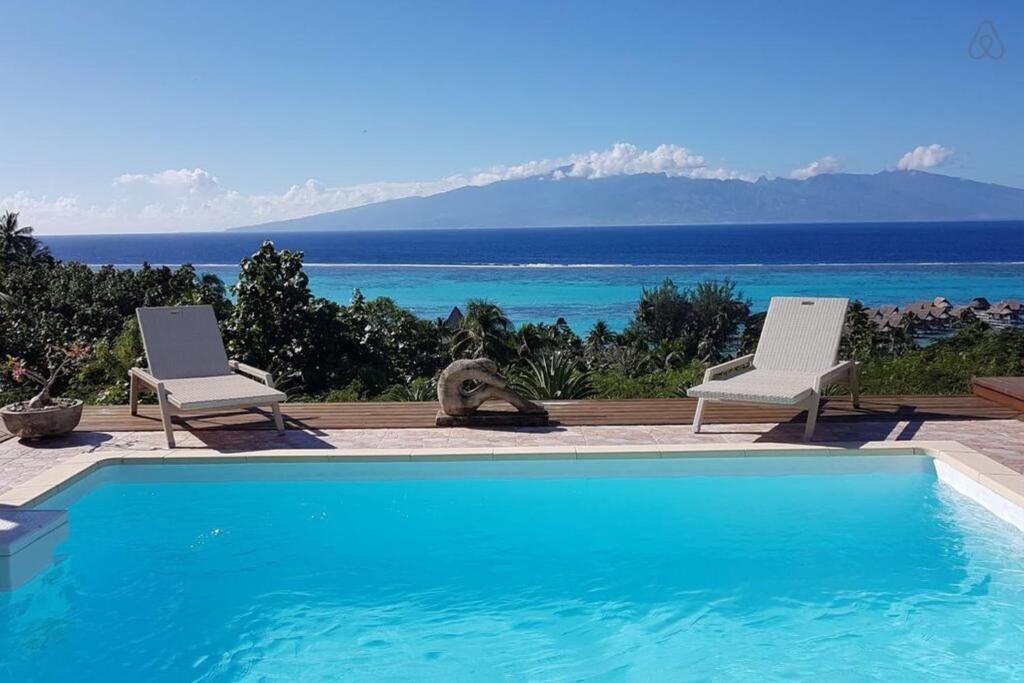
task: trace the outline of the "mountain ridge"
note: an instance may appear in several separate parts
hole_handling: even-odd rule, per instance
[[[803,180],[783,178],[748,180],[697,179],[650,173],[590,179],[545,175],[458,188],[430,196],[402,198],[288,220],[236,227],[230,231],[343,231],[397,229],[668,225],[701,225],[749,223],[1024,220],[1024,189],[919,171],[884,171],[875,174],[827,173]]]

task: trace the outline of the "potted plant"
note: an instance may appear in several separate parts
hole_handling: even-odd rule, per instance
[[[54,348],[48,356],[48,376],[27,368],[21,359],[8,357],[5,368],[16,381],[29,381],[39,385],[40,391],[30,400],[13,403],[0,408],[0,418],[6,431],[23,439],[34,439],[70,433],[78,424],[82,416],[83,402],[76,399],[54,398],[50,392],[56,380],[89,355],[90,349],[85,346],[76,345],[65,349]]]

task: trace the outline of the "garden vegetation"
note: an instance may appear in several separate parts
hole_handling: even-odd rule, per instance
[[[458,325],[420,318],[387,298],[367,299],[357,289],[346,306],[313,295],[303,268],[303,255],[266,243],[241,263],[239,280],[230,293],[218,277],[197,272],[192,266],[121,269],[57,261],[32,235],[31,228],[19,227],[17,214],[6,214],[0,223],[0,359],[10,359],[6,367],[45,367],[55,348],[90,347],[92,355],[54,389],[92,404],[122,404],[128,401],[127,369],[145,363],[134,310],[140,306],[210,304],[215,309],[230,357],[272,371],[292,400],[317,401],[397,400],[418,401],[434,399],[436,376],[453,359],[482,356],[492,358],[520,392],[532,399],[642,398],[683,396],[687,388],[701,380],[705,367],[755,348],[764,313],[751,313],[750,304],[732,281],[708,281],[683,290],[670,280],[642,291],[632,321],[619,333],[600,320],[582,337],[562,320],[515,325],[495,302],[470,300]],[[972,375],[1024,375],[1024,331],[991,329],[979,322],[970,323],[948,338],[920,348],[910,328],[883,332],[867,319],[857,302],[849,310],[841,355],[861,361],[862,391],[877,394],[952,394],[968,392]],[[0,374],[0,404],[30,398],[33,389],[8,372]]]

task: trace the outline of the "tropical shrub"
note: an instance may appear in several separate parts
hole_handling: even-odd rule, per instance
[[[614,370],[592,373],[591,379],[595,392],[595,397],[610,399],[668,398],[682,396],[689,387],[701,382],[705,369],[703,363],[692,361],[688,364],[679,368],[664,370],[633,376]]]
[[[1016,330],[993,331],[979,322],[963,329],[950,338],[938,341],[926,347],[908,351],[895,357],[877,357],[863,362],[860,371],[860,383],[864,393],[889,395],[928,394],[960,394],[970,392],[970,378],[977,376],[1018,376],[1024,374],[1024,331]]]
[[[578,356],[582,354],[584,346],[582,340],[569,326],[563,318],[559,318],[554,325],[543,323],[528,323],[521,326],[515,336],[517,359],[530,359],[553,353],[568,353]]]
[[[727,278],[722,281],[706,281],[698,283],[692,291],[688,292],[692,319],[690,323],[690,333],[696,345],[696,357],[704,361],[714,363],[721,361],[725,355],[733,349],[739,337],[739,333],[750,314],[750,304],[736,289],[736,284]]]
[[[847,312],[843,338],[841,344],[840,353],[842,357],[861,361],[877,358],[893,358],[918,348],[914,338],[914,327],[912,321],[906,319],[901,327],[882,330],[873,322],[869,320],[862,302],[855,301],[850,304]]]
[[[434,322],[419,318],[399,306],[391,299],[383,297],[368,301],[357,288],[349,306],[342,311],[342,317],[354,336],[355,351],[351,359],[358,377],[372,394],[387,390],[393,385],[409,383],[413,378],[434,375],[442,369],[446,353],[442,336],[442,328]]]
[[[360,381],[357,379],[351,382],[343,388],[333,389],[326,394],[322,399],[326,402],[340,403],[361,401],[365,399],[365,389]],[[309,397],[309,401],[316,402],[316,397]]]
[[[238,283],[233,288],[236,298],[233,315],[226,321],[226,343],[229,355],[241,361],[270,371],[285,390],[319,393],[345,384],[352,379],[352,365],[349,358],[355,346],[348,327],[342,319],[340,307],[333,302],[313,296],[302,268],[303,253],[275,249],[272,242],[264,242],[256,253],[242,261]]]
[[[437,400],[437,382],[432,378],[419,377],[406,384],[397,384],[391,387],[383,396],[384,400],[409,402],[420,402]]]
[[[653,343],[679,338],[688,332],[692,318],[692,308],[688,293],[679,289],[671,279],[665,279],[659,287],[652,289],[643,288],[634,319],[627,328],[626,336]]]
[[[92,357],[82,366],[67,393],[88,402],[101,405],[120,405],[129,402],[129,385],[128,372],[133,367],[145,367],[144,351],[137,319],[133,316],[126,320],[123,332],[113,341],[102,340],[94,347]],[[155,401],[155,397],[147,391],[140,399],[146,401]]]
[[[591,380],[591,373],[581,369],[576,358],[565,353],[556,352],[542,356],[535,360],[527,360],[523,369],[516,374],[512,383],[513,388],[524,397],[536,400],[567,400],[588,398],[595,393]]]
[[[623,336],[627,341],[643,343],[653,348],[660,345],[671,344],[675,355],[685,360],[697,358],[710,363],[718,362],[735,350],[740,340],[740,334],[750,314],[750,305],[731,280],[701,282],[693,289],[680,290],[671,279],[666,279],[658,288],[643,290],[634,317]]]
[[[203,303],[212,304],[221,316],[230,315],[231,303],[226,297],[223,285],[215,276],[199,276],[191,266],[176,268],[142,266],[136,270],[103,267],[94,270],[82,264],[45,261],[6,262],[0,269],[0,351],[3,357],[10,355],[22,358],[29,366],[40,367],[46,364],[48,349],[90,346],[97,350],[113,344],[135,317],[135,307]],[[87,400],[94,400],[96,391],[76,389],[77,376],[58,378],[55,389]],[[19,400],[23,391],[7,380],[0,379],[0,400]],[[94,367],[98,360],[94,359],[88,365]]]
[[[599,372],[615,373],[629,377],[635,377],[650,373],[661,367],[650,350],[639,344],[610,344],[596,348],[588,348],[586,359],[591,368]]]

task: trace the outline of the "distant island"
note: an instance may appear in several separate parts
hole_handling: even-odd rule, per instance
[[[1024,220],[1024,190],[919,171],[885,171],[874,174],[829,173],[802,180],[761,178],[756,181],[684,178],[651,173],[592,179],[565,177],[557,172],[524,179],[501,181],[482,186],[469,186],[425,197],[403,198],[289,220],[230,228],[234,231],[346,231],[372,229],[667,225],[748,223]]]

